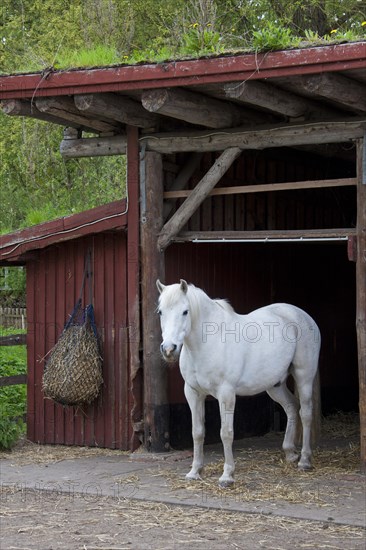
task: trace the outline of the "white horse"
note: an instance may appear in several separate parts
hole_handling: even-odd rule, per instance
[[[166,361],[173,362],[179,358],[180,370],[185,382],[184,390],[192,415],[192,431],[194,446],[192,470],[185,476],[189,479],[199,479],[203,464],[203,446],[205,431],[204,404],[207,394],[218,398],[221,418],[221,436],[225,457],[223,474],[219,480],[221,486],[232,485],[235,467],[232,450],[233,434],[233,420],[236,395],[245,396],[254,395],[265,391],[284,408],[287,416],[287,425],[283,446],[287,461],[296,462],[299,458],[295,448],[296,425],[299,411],[303,429],[301,456],[297,466],[301,469],[311,469],[311,443],[310,434],[312,418],[313,384],[317,371],[320,346],[320,332],[314,320],[304,311],[292,305],[279,303],[260,308],[246,315],[238,315],[226,300],[211,300],[204,291],[181,280],[179,284],[165,285],[157,280],[157,286],[160,293],[158,309],[162,332],[161,353]],[[288,389],[285,382],[290,372],[297,385],[300,403]]]

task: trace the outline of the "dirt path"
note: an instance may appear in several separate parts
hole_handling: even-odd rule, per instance
[[[263,548],[267,550],[314,549],[365,550],[365,531],[358,527],[332,525],[325,523],[234,512],[158,504],[125,499],[121,500],[93,495],[64,495],[26,490],[11,490],[3,487],[1,499],[1,550],[94,550],[151,549],[156,550],[207,549],[208,544],[211,550],[226,549],[246,549]]]

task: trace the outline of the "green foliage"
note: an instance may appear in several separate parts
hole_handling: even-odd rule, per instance
[[[0,449],[3,450],[9,449],[18,441],[19,437],[25,433],[26,426],[24,422],[23,417],[26,411],[26,385],[14,385],[16,386],[0,387]],[[26,373],[26,350],[25,346],[2,346],[0,349],[0,376],[9,376]],[[0,329],[0,335],[15,333],[14,329]],[[17,334],[20,331],[16,330]]]
[[[26,272],[24,267],[0,267],[0,288],[1,292],[0,297],[0,305],[4,307],[14,307],[16,306],[25,307],[26,295]]]
[[[366,4],[357,0],[292,0],[248,0],[241,2],[233,0],[94,0],[1,0],[0,5],[0,73],[42,70],[51,66],[58,68],[96,66],[122,63],[159,62],[189,56],[213,55],[227,51],[265,51],[307,45],[354,40],[366,37]],[[120,157],[72,160],[65,162],[59,152],[63,128],[40,121],[5,116],[0,112],[0,233],[8,232],[25,226],[90,208],[125,196],[125,159]]]
[[[255,31],[253,33],[252,45],[255,50],[261,52],[274,50],[285,49],[299,44],[299,40],[294,37],[290,29],[281,26],[273,22],[267,22],[261,30]]]
[[[116,64],[121,62],[120,56],[114,48],[106,45],[99,44],[87,49],[83,48],[77,50],[75,49],[70,51],[64,50],[58,55],[54,65],[58,68],[92,67],[111,65]]]
[[[0,150],[1,154],[0,171],[1,198],[0,205],[0,232],[4,233],[48,220],[88,209],[124,197],[125,193],[126,162],[124,156],[75,159],[65,162],[59,152],[59,146],[63,136],[61,127],[36,120],[26,119],[21,120],[8,117],[0,113],[0,128],[5,131],[0,133]]]
[[[208,29],[201,29],[197,26],[193,26],[189,31],[183,34],[183,38],[184,46],[181,51],[185,54],[189,54],[204,55],[210,53],[215,53],[219,52],[220,36],[218,32]]]

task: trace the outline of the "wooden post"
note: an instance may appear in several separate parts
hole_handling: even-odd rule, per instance
[[[163,223],[163,179],[162,158],[160,154],[143,152],[140,166],[141,196],[141,259],[142,285],[142,314],[144,393],[144,419],[145,447],[152,452],[165,452],[170,450],[169,437],[169,407],[167,393],[167,368],[161,357],[160,350],[161,335],[160,326],[156,310],[157,304],[157,294],[156,281],[159,277],[164,281],[164,254],[157,250],[156,242]]]
[[[356,324],[358,348],[359,393],[360,430],[361,460],[361,470],[366,471],[366,133],[364,138],[358,142],[357,153],[357,174],[358,178],[357,199],[357,251],[356,274]]]
[[[139,353],[140,347],[139,279],[139,156],[138,127],[127,126],[127,175],[128,197],[128,220],[127,243],[127,278],[128,308],[127,312],[128,324],[129,368],[131,411],[131,424],[128,428],[130,439],[130,449],[135,450],[139,445],[138,428],[142,414],[141,373]]]

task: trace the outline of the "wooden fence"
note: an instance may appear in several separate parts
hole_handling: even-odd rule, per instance
[[[26,308],[16,308],[4,307],[0,306],[0,326],[7,328],[10,327],[24,330],[26,327]]]
[[[16,335],[2,336],[0,338],[0,346],[26,345],[26,334],[14,334]],[[27,374],[20,374],[18,375],[0,377],[0,387],[14,385],[23,384],[27,383]]]
[[[0,346],[26,345],[26,334],[13,334],[15,335],[4,336],[0,336]],[[19,375],[6,376],[0,377],[0,387],[24,384],[27,384],[27,374],[17,374]],[[27,421],[27,415],[26,413],[21,417],[26,424]]]

